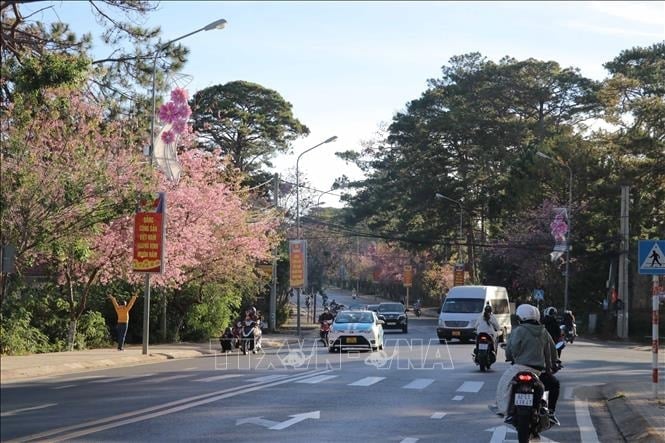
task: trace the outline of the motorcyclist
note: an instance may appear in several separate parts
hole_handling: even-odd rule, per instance
[[[549,392],[548,401],[548,406],[551,422],[558,425],[559,421],[556,417],[555,412],[560,390],[560,383],[553,374],[559,369],[555,345],[550,335],[539,321],[540,313],[536,307],[528,304],[522,304],[517,308],[516,313],[520,323],[512,332],[509,338],[505,349],[506,355],[506,360],[512,361],[512,365],[504,372],[497,387],[497,401],[498,411],[507,414],[511,395],[511,381],[518,372],[525,371],[535,372],[539,377],[545,388]],[[506,422],[510,423],[513,417],[507,417]]]
[[[560,341],[561,335],[561,330],[558,321],[556,317],[557,311],[555,307],[549,307],[544,310],[543,324],[545,328],[550,335],[555,344]],[[557,356],[560,357],[561,349],[557,349]]]
[[[318,321],[320,324],[326,321],[333,321],[334,317],[332,313],[330,313],[329,309],[326,307],[321,315],[319,316]]]
[[[567,331],[571,331],[573,337],[577,337],[576,329],[575,318],[571,310],[568,310],[564,311],[563,322],[564,326],[565,326]]]
[[[487,304],[484,309],[483,313],[479,316],[475,323],[476,335],[481,333],[485,333],[491,336],[493,341],[496,347],[497,339],[497,332],[501,329],[498,321],[492,312],[492,308],[490,304]]]

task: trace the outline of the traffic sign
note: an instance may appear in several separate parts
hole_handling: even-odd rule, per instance
[[[542,289],[534,289],[533,292],[533,298],[538,301],[543,301],[544,299],[544,290]]]
[[[662,252],[665,251],[665,240],[640,240],[638,244],[638,270],[639,274],[654,275],[665,275],[665,254]]]

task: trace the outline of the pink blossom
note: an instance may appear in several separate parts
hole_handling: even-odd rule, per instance
[[[172,127],[172,131],[178,134],[181,134],[187,131],[188,127],[187,126],[187,121],[185,120],[178,120],[174,122]]]
[[[170,102],[163,104],[160,108],[159,113],[159,117],[163,122],[168,123],[172,123],[179,118],[179,110],[175,103]]]
[[[169,130],[164,132],[161,136],[162,139],[165,143],[169,144],[175,142],[176,136],[176,135],[173,130]]]
[[[179,104],[183,103],[186,104],[188,100],[188,94],[186,90],[182,88],[176,88],[172,90],[171,95],[171,101],[172,101]]]

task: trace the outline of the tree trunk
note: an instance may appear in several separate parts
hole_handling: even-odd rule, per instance
[[[69,351],[73,351],[76,337],[77,327],[77,320],[75,319],[70,319],[68,331],[68,349]]]

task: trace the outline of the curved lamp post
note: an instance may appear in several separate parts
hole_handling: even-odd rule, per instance
[[[150,164],[153,163],[155,131],[154,130],[155,126],[156,100],[155,94],[156,72],[156,65],[159,54],[173,43],[200,32],[224,28],[227,22],[225,19],[219,19],[201,28],[164,43],[156,49],[153,59],[152,82],[152,110],[150,132],[150,150],[149,152]],[[146,272],[145,277],[144,300],[143,325],[143,330],[142,339],[143,343],[142,350],[142,355],[147,355],[149,348],[149,327],[150,305],[150,274]]]
[[[536,155],[554,162],[559,165],[567,168],[569,173],[568,198],[568,207],[567,211],[568,225],[568,232],[566,244],[565,280],[564,295],[564,311],[568,309],[569,287],[569,274],[570,252],[570,248],[572,228],[572,186],[573,176],[571,168],[568,164],[547,155],[537,150]]]
[[[326,140],[312,147],[307,149],[300,154],[297,158],[296,165],[296,215],[297,235],[297,239],[300,240],[301,239],[300,230],[300,214],[299,191],[300,187],[299,180],[299,162],[301,157],[305,154],[322,145],[335,141],[337,138],[337,136],[332,136]],[[301,288],[297,288],[297,335],[300,336],[301,332],[300,312],[300,308]]]

